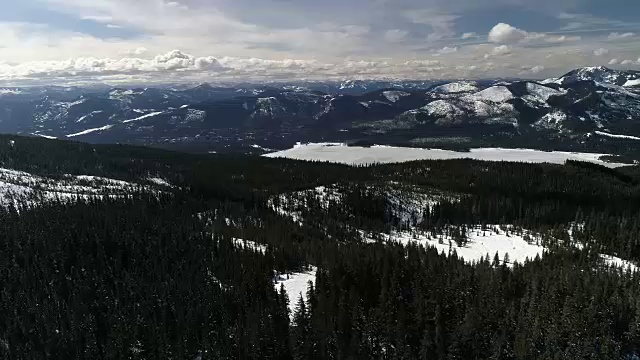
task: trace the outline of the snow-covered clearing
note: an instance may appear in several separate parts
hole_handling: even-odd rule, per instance
[[[296,309],[298,300],[301,295],[305,301],[309,282],[311,282],[315,285],[316,274],[317,272],[317,267],[312,266],[306,271],[297,273],[281,274],[277,274],[274,278],[274,287],[278,292],[283,284],[289,298],[289,305],[290,315],[292,318]]]
[[[376,242],[381,240],[387,243],[399,243],[403,245],[417,244],[436,249],[445,256],[450,256],[455,252],[458,257],[471,264],[476,263],[483,259],[487,259],[491,263],[497,253],[502,263],[508,254],[507,266],[512,267],[516,261],[521,264],[528,260],[534,260],[537,256],[542,257],[549,251],[541,245],[541,236],[528,230],[523,230],[520,234],[516,233],[511,225],[490,225],[484,230],[478,226],[467,230],[467,243],[460,247],[453,237],[442,234],[432,236],[429,232],[411,231],[395,231],[390,234],[384,234],[374,235],[362,233],[366,242]],[[636,271],[640,268],[631,262],[611,255],[601,254],[600,258],[603,265]]]
[[[613,134],[600,131],[595,131],[595,134],[607,137],[614,138],[625,139],[636,140],[640,140],[640,137],[625,135]]]
[[[510,226],[503,230],[498,226],[489,226],[485,231],[478,227],[467,230],[467,245],[459,246],[453,238],[445,235],[438,235],[433,237],[428,233],[416,231],[412,232],[404,231],[378,235],[380,239],[388,243],[399,243],[404,245],[417,244],[434,248],[444,255],[451,255],[455,251],[458,257],[469,263],[477,263],[483,258],[492,261],[497,252],[501,262],[508,253],[508,265],[512,267],[514,262],[523,263],[528,259],[532,260],[544,254],[545,248],[532,241],[536,238],[535,234],[526,231],[521,235],[516,234]],[[373,236],[365,236],[365,240],[372,242],[377,241]]]
[[[311,143],[307,144],[298,144],[291,149],[262,155],[273,158],[285,158],[314,161],[323,161],[353,165],[360,165],[403,162],[421,160],[476,159],[474,160],[564,164],[568,160],[574,160],[591,162],[610,167],[616,167],[625,166],[625,164],[611,163],[600,160],[600,157],[608,154],[590,153],[564,152],[555,151],[551,152],[529,149],[481,148],[473,149],[469,152],[460,152],[438,149],[410,148],[377,145],[369,148],[348,146],[344,144],[328,143]]]

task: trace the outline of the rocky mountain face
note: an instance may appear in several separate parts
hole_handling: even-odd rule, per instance
[[[640,140],[640,72],[611,70],[603,67],[575,69],[562,77],[537,81],[500,81],[486,82],[464,81],[435,84],[424,82],[373,82],[351,81],[340,83],[303,83],[287,85],[216,87],[207,84],[182,90],[154,88],[120,89],[43,88],[39,89],[0,88],[0,132],[93,142],[115,142],[165,146],[191,146],[196,150],[215,150],[234,147],[239,144],[284,147],[295,141],[367,141],[420,144],[421,139],[446,138],[467,139],[490,138],[492,142],[530,140],[547,140],[578,144]]]

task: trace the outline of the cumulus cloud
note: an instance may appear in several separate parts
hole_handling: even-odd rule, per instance
[[[634,61],[632,60],[627,60],[629,59],[625,60],[624,60],[619,63],[622,65],[630,65],[634,63]]]
[[[507,55],[511,53],[511,48],[507,45],[501,45],[496,47],[495,47],[488,53],[484,55],[484,58],[487,59],[497,56]]]
[[[614,58],[612,59],[608,62],[608,65],[616,65],[620,63],[620,61],[618,59]]]
[[[493,27],[490,31],[488,35],[488,41],[495,43],[514,43],[522,40],[526,38],[529,32],[524,31],[505,23],[499,23]]]
[[[608,50],[604,48],[597,48],[599,49],[595,49],[593,52],[594,55],[599,57],[605,55],[609,53],[609,50]]]

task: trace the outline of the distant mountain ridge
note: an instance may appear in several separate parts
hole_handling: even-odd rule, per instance
[[[424,145],[424,139],[445,138],[479,139],[496,144],[523,141],[543,143],[549,141],[578,146],[640,139],[640,72],[613,70],[602,66],[574,70],[560,77],[542,80],[429,82],[425,81],[393,81],[300,82],[293,84],[218,87],[206,84],[184,89],[144,88],[129,89],[119,88],[102,89],[60,88],[53,87],[36,89],[0,88],[0,132],[94,142],[115,142],[165,146],[192,146],[200,152],[258,144],[283,148],[296,141],[373,141]]]

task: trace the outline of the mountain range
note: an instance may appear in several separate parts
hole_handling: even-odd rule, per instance
[[[99,143],[122,143],[187,148],[197,151],[220,151],[244,148],[285,148],[298,141],[341,141],[351,143],[381,143],[420,146],[466,146],[485,145],[545,147],[577,149],[604,149],[618,153],[628,153],[640,139],[640,72],[615,70],[604,67],[591,67],[574,70],[558,78],[539,80],[503,80],[436,82],[422,81],[358,81],[252,85],[248,84],[221,87],[204,84],[184,89],[168,88],[70,88],[58,87],[36,88],[0,88],[0,132]]]

